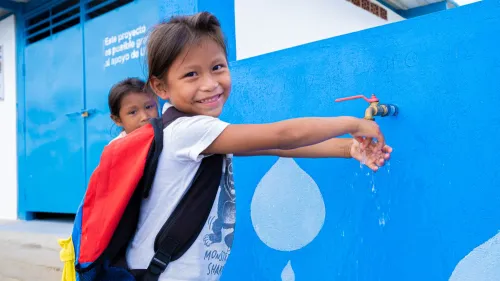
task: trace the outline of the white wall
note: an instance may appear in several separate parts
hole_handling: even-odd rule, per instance
[[[0,21],[0,43],[3,47],[3,61],[2,70],[4,74],[4,100],[0,100],[0,219],[17,219],[17,193],[18,189],[17,172],[17,147],[16,140],[17,132],[16,119],[16,57],[15,34],[15,22],[14,15]]]
[[[308,43],[377,26],[404,19],[388,8],[388,21],[384,20],[371,13],[344,0],[235,0],[235,22],[237,59],[242,59]]]

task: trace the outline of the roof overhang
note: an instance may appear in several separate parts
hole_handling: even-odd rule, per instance
[[[396,13],[405,18],[410,18],[423,15],[448,9],[453,8],[458,6],[454,0],[377,0],[382,4]]]

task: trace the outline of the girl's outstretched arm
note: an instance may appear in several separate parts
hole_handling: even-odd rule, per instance
[[[385,146],[384,138],[378,126],[375,122],[352,117],[333,117],[331,118],[300,118],[267,124],[241,125],[229,125],[203,153],[206,154],[254,154],[260,151],[277,150],[293,150],[303,147],[312,146],[349,133],[355,137],[365,137],[369,139],[373,138],[377,139],[376,149],[380,150]]]
[[[333,138],[314,145],[306,146],[294,149],[284,150],[278,149],[274,149],[259,151],[237,154],[235,156],[248,156],[269,155],[273,155],[282,157],[295,158],[352,158],[351,151],[354,139],[350,138]]]
[[[237,156],[273,155],[282,157],[293,158],[353,158],[363,163],[376,172],[390,157],[392,150],[391,146],[385,145],[380,152],[375,149],[376,144],[372,143],[362,149],[361,147],[361,143],[352,138],[333,138],[317,144],[289,150],[282,150],[276,149],[239,154]]]

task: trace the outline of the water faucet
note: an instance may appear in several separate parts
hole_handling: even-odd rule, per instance
[[[383,117],[390,116],[397,116],[398,112],[398,106],[391,104],[380,104],[378,99],[373,93],[371,97],[372,98],[368,98],[363,95],[358,95],[349,97],[341,98],[336,99],[335,102],[339,102],[357,99],[363,99],[369,103],[369,105],[365,111],[364,119],[375,121],[374,116],[379,116]]]

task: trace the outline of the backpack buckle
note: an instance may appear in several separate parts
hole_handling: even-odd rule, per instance
[[[159,275],[166,269],[172,258],[170,254],[167,254],[160,251],[157,251],[153,257],[147,270],[153,274],[155,275]]]

